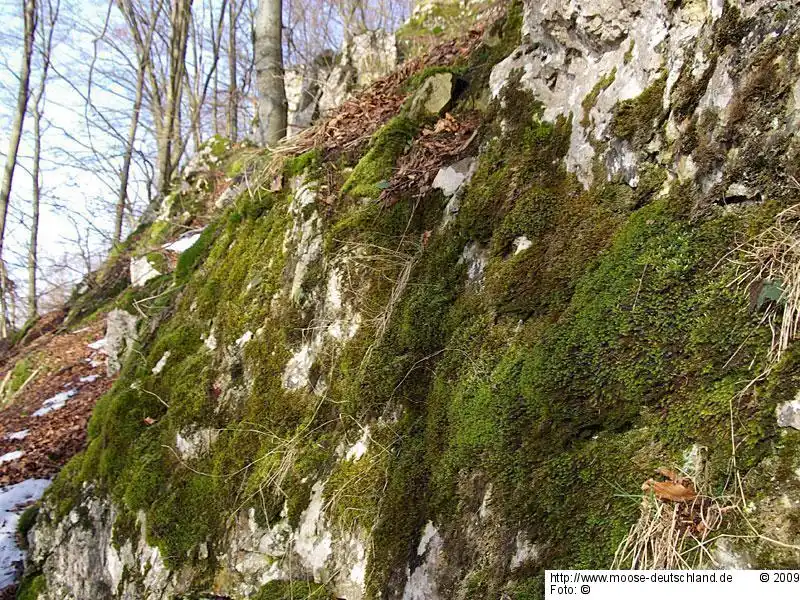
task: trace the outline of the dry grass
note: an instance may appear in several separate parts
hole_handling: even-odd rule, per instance
[[[773,333],[768,358],[768,369],[778,362],[800,330],[800,203],[785,209],[776,216],[774,224],[752,240],[736,248],[725,258],[736,267],[736,275],[730,285],[746,288],[750,294],[751,304],[754,308],[761,303],[763,292],[768,285],[779,290],[780,298],[776,301],[767,303],[761,324],[767,324]]]
[[[611,569],[692,569],[716,563],[708,549],[708,545],[725,522],[727,513],[739,510],[736,496],[713,496],[698,489],[695,479],[685,478],[691,480],[690,487],[699,491],[690,501],[669,501],[652,491],[645,493],[642,499],[640,517],[618,547]]]

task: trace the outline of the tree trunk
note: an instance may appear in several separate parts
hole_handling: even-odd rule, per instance
[[[115,224],[112,244],[118,244],[121,239],[124,216],[128,196],[127,192],[136,136],[138,127],[143,99],[146,64],[146,58],[142,58],[137,68],[136,90],[132,114],[120,177],[120,186],[117,204],[115,208]]]
[[[237,11],[236,0],[229,0],[229,35],[228,44],[229,78],[228,117],[227,130],[228,136],[231,142],[236,142],[238,135],[238,97],[237,74],[236,33]]]
[[[168,193],[172,174],[177,166],[174,150],[174,141],[180,136],[180,132],[175,130],[179,127],[180,119],[179,114],[183,90],[184,79],[185,61],[188,39],[189,24],[191,15],[191,0],[173,0],[170,14],[171,34],[169,42],[169,79],[164,114],[164,124],[160,132],[158,173],[159,181],[159,190],[164,196]]]
[[[258,108],[260,137],[264,144],[274,145],[285,136],[287,127],[287,103],[284,85],[284,75],[282,55],[282,0],[260,0],[255,25],[255,47],[256,73],[259,98]]]
[[[23,11],[24,21],[23,39],[24,45],[22,63],[20,73],[17,103],[10,132],[9,148],[0,189],[0,266],[4,275],[5,269],[3,258],[3,250],[8,210],[13,178],[29,96],[30,74],[31,59],[34,45],[36,22],[36,7],[35,0],[25,0]],[[7,316],[8,312],[6,293],[7,289],[7,276],[1,278],[0,303],[2,314],[0,321],[0,338],[8,338]]]

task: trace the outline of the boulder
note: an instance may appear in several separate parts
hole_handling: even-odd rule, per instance
[[[453,83],[453,74],[444,72],[432,75],[427,78],[416,92],[412,100],[410,111],[412,118],[415,118],[427,115],[437,115],[448,105],[452,97]]]

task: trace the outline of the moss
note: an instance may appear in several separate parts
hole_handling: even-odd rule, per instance
[[[696,109],[700,100],[705,93],[709,82],[715,70],[717,61],[716,55],[712,55],[706,68],[697,80],[693,78],[691,66],[688,62],[684,64],[677,80],[670,93],[670,101],[673,113],[680,119],[690,116]]]
[[[313,149],[287,160],[284,166],[284,174],[288,177],[295,177],[307,173],[309,177],[313,179],[315,172],[319,169],[322,158],[322,152],[318,149]]]
[[[617,137],[631,141],[638,147],[649,141],[657,128],[657,122],[662,116],[662,107],[667,75],[664,73],[636,98],[619,102],[615,108],[611,128],[612,133]]]
[[[326,600],[331,598],[323,585],[316,584],[312,582],[302,581],[293,581],[289,582],[279,581],[273,581],[263,586],[253,597],[256,600]]]
[[[24,357],[19,360],[14,364],[8,384],[6,395],[9,397],[21,388],[27,381],[33,373],[34,371],[30,358]]]
[[[714,30],[714,43],[716,48],[721,51],[727,46],[736,46],[751,29],[751,19],[741,19],[741,11],[736,5],[726,1],[723,10],[721,17],[717,20]]]
[[[16,594],[16,600],[37,600],[43,594],[47,593],[47,585],[45,576],[42,574],[37,574],[32,576],[26,575],[23,579]]]
[[[585,128],[589,127],[590,123],[590,115],[591,109],[595,106],[598,96],[613,83],[616,77],[617,70],[615,66],[612,71],[599,79],[593,88],[582,101],[583,115],[581,121],[581,125]]]
[[[397,159],[407,148],[416,131],[417,127],[414,123],[405,117],[399,116],[390,121],[374,135],[370,143],[370,149],[357,165],[342,187],[342,193],[358,198],[377,198],[392,175]]]
[[[633,53],[635,46],[635,40],[631,39],[630,44],[628,49],[625,53],[623,57],[623,64],[626,65],[630,63],[633,58]]]
[[[39,513],[39,504],[37,503],[28,507],[20,516],[17,525],[17,534],[19,541],[20,539],[24,548],[27,544],[27,535],[36,522],[37,517]]]
[[[186,280],[191,272],[205,256],[214,240],[216,232],[216,228],[213,224],[206,227],[201,234],[198,240],[189,248],[180,255],[175,271],[175,278],[176,282],[181,282]]]

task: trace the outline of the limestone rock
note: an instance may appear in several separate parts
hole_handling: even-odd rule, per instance
[[[800,393],[797,398],[791,401],[779,405],[776,409],[777,424],[781,427],[789,427],[800,430]]]
[[[443,194],[449,197],[456,193],[462,185],[470,179],[474,171],[476,161],[473,157],[468,157],[457,162],[452,165],[443,168],[438,171],[432,184],[433,188],[442,190]]]
[[[322,87],[319,103],[319,110],[322,114],[329,112],[347,100],[355,89],[365,87],[389,73],[396,67],[398,60],[396,41],[394,34],[381,31],[369,31],[353,36],[350,40],[346,40],[341,53]]]
[[[121,309],[113,309],[107,315],[106,333],[107,371],[108,375],[112,376],[118,373],[124,361],[133,349],[133,345],[137,338],[137,329],[138,317]]]
[[[426,115],[436,115],[447,106],[451,99],[453,86],[453,75],[450,73],[438,73],[428,77],[422,84],[412,100],[410,114],[415,117]]]

